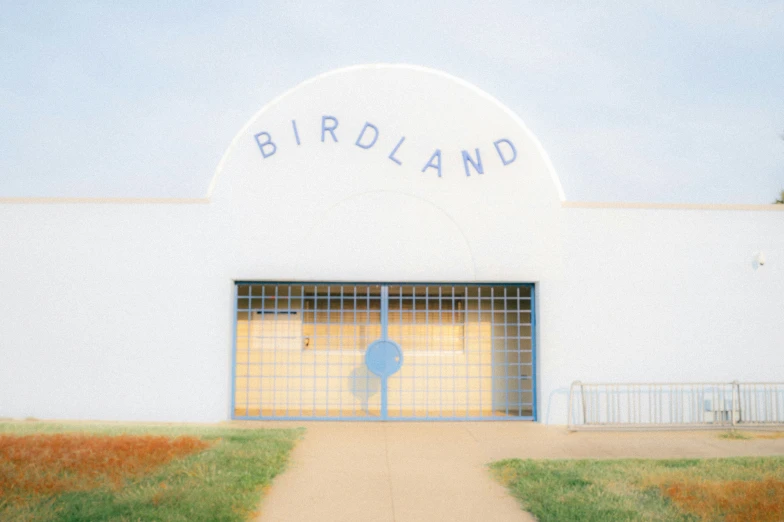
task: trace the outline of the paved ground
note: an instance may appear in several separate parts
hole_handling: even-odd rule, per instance
[[[294,451],[289,469],[277,479],[262,503],[260,520],[266,522],[349,521],[373,522],[454,521],[533,521],[488,473],[486,463],[503,458],[616,458],[633,457],[654,458],[784,455],[784,439],[722,440],[715,431],[671,432],[568,433],[566,429],[519,422],[453,423],[315,423],[231,423],[245,426],[274,427],[306,426],[307,434]]]

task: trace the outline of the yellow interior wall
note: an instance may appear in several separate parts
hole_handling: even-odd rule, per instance
[[[238,415],[275,414],[280,415],[350,415],[376,414],[380,409],[380,379],[368,372],[364,360],[364,346],[357,350],[309,350],[300,348],[301,341],[288,334],[297,332],[300,326],[280,323],[263,335],[277,331],[281,334],[279,339],[258,339],[260,321],[238,320],[237,333],[235,402]],[[444,325],[424,331],[424,325],[404,325],[390,326],[390,339],[401,339],[404,361],[401,369],[388,379],[388,407],[390,415],[419,416],[477,414],[492,410],[492,332],[490,321],[475,321],[460,325],[468,350],[438,350],[439,342],[447,341],[454,347],[457,325]],[[421,334],[435,348],[426,352],[412,350],[405,340]],[[347,328],[360,328],[356,325],[341,325],[343,337],[349,337]],[[340,337],[335,335],[335,343],[340,342]],[[380,329],[374,338],[380,337]]]

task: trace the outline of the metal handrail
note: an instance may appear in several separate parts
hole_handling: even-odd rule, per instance
[[[752,382],[748,383],[739,383],[739,409],[741,413],[739,424],[746,426],[779,426],[784,425],[784,383],[768,382]]]
[[[573,431],[580,429],[661,429],[732,428],[740,425],[751,428],[784,426],[784,383],[776,382],[742,383],[737,381],[727,382],[660,383],[585,383],[575,380],[570,387],[568,399],[568,430]]]

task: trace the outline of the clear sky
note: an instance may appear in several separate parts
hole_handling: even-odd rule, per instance
[[[330,1],[194,2],[190,1],[64,2],[0,0],[0,196],[203,196],[218,162],[236,132],[266,102],[302,81],[335,68],[362,63],[409,63],[440,69],[478,85],[520,115],[548,151],[569,200],[724,203],[771,203],[784,184],[784,1],[665,0],[660,2],[566,1]]]

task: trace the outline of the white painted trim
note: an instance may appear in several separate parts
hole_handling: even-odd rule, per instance
[[[784,211],[784,205],[780,204],[698,204],[676,203],[654,203],[632,202],[590,202],[562,201],[562,208],[595,209],[639,209],[662,210],[707,210],[730,211]]]
[[[149,198],[127,197],[17,197],[0,197],[0,204],[205,204],[210,202],[209,198]]]

